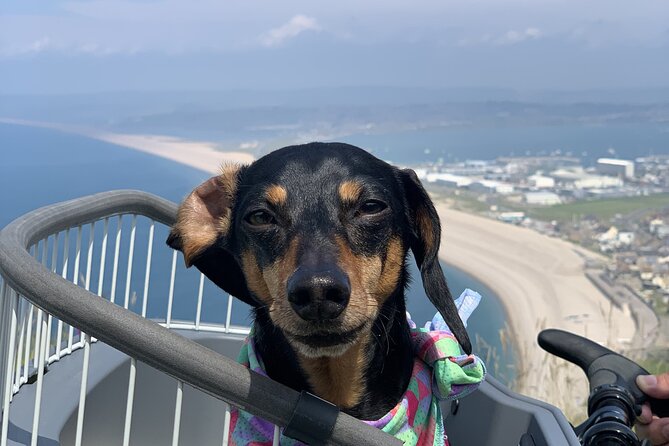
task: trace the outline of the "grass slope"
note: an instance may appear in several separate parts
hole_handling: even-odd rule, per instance
[[[543,220],[569,221],[574,217],[578,219],[587,216],[592,216],[602,219],[608,219],[618,214],[624,215],[633,212],[641,210],[669,206],[669,194],[659,194],[649,196],[579,201],[572,203],[532,209],[528,212],[532,217]]]

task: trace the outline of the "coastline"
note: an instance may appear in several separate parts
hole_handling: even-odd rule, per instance
[[[620,349],[628,345],[634,334],[636,328],[628,311],[618,309],[585,277],[583,253],[577,253],[573,246],[565,241],[548,237],[531,230],[451,209],[442,201],[435,203],[443,228],[440,258],[447,263],[466,272],[496,292],[506,312],[519,363],[515,391],[553,404],[572,416],[582,416],[589,391],[584,373],[580,369],[546,353],[535,343],[538,332],[545,328],[559,328],[579,334],[614,349]]]
[[[573,421],[585,411],[588,392],[585,377],[581,370],[543,352],[536,343],[536,336],[542,328],[562,328],[588,337],[613,349],[625,347],[634,334],[635,326],[629,314],[612,306],[604,294],[587,279],[584,273],[584,253],[569,243],[542,235],[536,232],[475,215],[449,209],[447,203],[436,200],[435,205],[442,221],[441,260],[474,278],[495,292],[507,316],[509,332],[503,334],[515,347],[517,366],[515,391],[554,404],[565,412]],[[166,136],[117,134],[97,131],[93,129],[39,122],[0,119],[0,122],[47,128],[97,139],[162,157],[216,175],[222,162],[249,163],[254,158],[248,153],[218,151],[212,143],[183,140]]]
[[[221,166],[226,163],[232,163],[247,164],[252,162],[255,158],[251,153],[235,150],[223,150],[214,143],[203,141],[194,141],[163,135],[112,133],[85,127],[18,119],[0,118],[0,123],[29,126],[50,129],[79,135],[147,153],[196,168],[214,174],[218,173]]]

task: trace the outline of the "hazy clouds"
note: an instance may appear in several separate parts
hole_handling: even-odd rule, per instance
[[[561,0],[529,0],[407,1],[388,0],[323,2],[223,1],[208,0],[193,2],[170,0],[121,1],[111,0],[72,1],[48,3],[6,0],[0,8],[0,83],[2,91],[86,91],[141,88],[282,88],[275,76],[288,76],[286,87],[378,84],[387,85],[443,86],[478,85],[543,88],[589,88],[593,86],[636,86],[665,85],[669,75],[669,1],[638,0],[634,2]],[[67,69],[72,70],[72,82],[68,83]],[[132,80],[124,74],[133,71]]]

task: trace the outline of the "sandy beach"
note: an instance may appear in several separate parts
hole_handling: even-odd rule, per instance
[[[172,137],[157,135],[143,135],[108,133],[95,133],[92,137],[103,141],[145,152],[187,165],[205,171],[217,173],[221,165],[228,162],[246,164],[250,163],[255,159],[252,155],[244,152],[226,151],[217,150],[216,144],[198,141],[190,141]]]
[[[560,328],[586,336],[615,350],[619,350],[627,346],[635,331],[635,325],[628,311],[621,311],[612,306],[609,301],[584,275],[584,257],[589,255],[586,251],[564,241],[545,236],[531,230],[450,209],[446,203],[436,202],[436,206],[442,221],[443,230],[440,257],[446,262],[478,279],[497,293],[507,313],[510,332],[505,334],[515,344],[518,360],[517,381],[513,390],[552,403],[564,411],[575,421],[585,412],[588,393],[586,380],[581,370],[542,351],[536,343],[537,335],[542,328]],[[152,154],[215,174],[223,162],[250,163],[253,159],[252,154],[236,151],[223,152],[212,143],[188,141],[166,136],[119,134],[56,124],[0,119],[0,122],[45,127],[82,135]]]
[[[251,154],[219,147],[214,143],[202,141],[192,141],[170,136],[158,135],[113,133],[85,127],[53,123],[15,119],[0,118],[0,123],[14,124],[53,129],[67,133],[72,133],[107,142],[147,153],[164,158],[205,171],[217,173],[221,165],[228,162],[246,164],[251,162],[255,159]]]
[[[443,229],[440,256],[444,261],[472,275],[496,292],[507,312],[509,325],[517,348],[520,364],[518,381],[514,390],[556,405],[570,414],[576,415],[584,411],[588,393],[586,378],[581,370],[547,354],[536,343],[537,335],[542,328],[561,328],[590,338],[613,349],[625,347],[634,334],[635,326],[629,312],[617,310],[609,301],[585,276],[583,270],[583,252],[570,243],[543,235],[531,230],[450,209],[443,203],[436,203]]]

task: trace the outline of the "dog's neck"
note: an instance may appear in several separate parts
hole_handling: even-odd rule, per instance
[[[266,371],[270,377],[298,391],[307,390],[338,405],[345,412],[360,419],[375,420],[384,415],[397,404],[406,390],[412,371],[414,358],[402,289],[398,289],[383,305],[370,333],[362,338],[339,357],[305,358],[294,351],[281,331],[270,320],[266,307],[257,308],[255,325],[256,347],[264,363]]]

